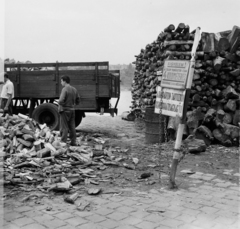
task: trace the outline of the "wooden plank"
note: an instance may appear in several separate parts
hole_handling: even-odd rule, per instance
[[[230,43],[231,48],[232,47],[237,38],[240,37],[240,27],[236,26],[234,26],[231,33],[228,35],[228,39]]]
[[[99,85],[99,97],[109,97],[110,95],[110,90],[108,86],[109,85]]]
[[[97,107],[97,103],[96,99],[81,98],[80,103],[77,107],[76,105],[76,108],[89,109],[96,109]]]

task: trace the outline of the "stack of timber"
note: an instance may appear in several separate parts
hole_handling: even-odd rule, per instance
[[[232,145],[239,144],[239,131],[240,101],[239,97],[240,89],[240,27],[234,26],[232,30],[216,33],[212,33],[202,32],[201,39],[197,48],[195,70],[188,109],[187,130],[189,134],[195,133],[200,138],[205,139],[207,144],[216,141],[224,145]],[[172,60],[190,60],[195,31],[190,32],[189,26],[181,22],[176,28],[172,24],[167,27],[159,35],[155,41],[145,47],[145,49],[141,49],[140,54],[135,56],[136,60],[134,63],[136,67],[134,79],[132,85],[132,110],[141,110],[144,118],[145,107],[154,106],[156,99],[156,87],[160,85],[163,67],[165,59]]]

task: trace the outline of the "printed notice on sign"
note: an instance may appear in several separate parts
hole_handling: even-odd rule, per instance
[[[183,109],[185,94],[185,90],[181,90],[165,88],[158,86],[157,89],[157,94],[155,106],[155,113],[160,113],[161,99],[161,90],[163,90],[162,99],[162,114],[165,115],[175,117],[177,116],[182,117],[183,113]]]
[[[161,84],[162,87],[172,88],[179,89],[185,89],[188,73],[190,63],[189,61],[173,60],[166,60],[164,64],[164,66]]]

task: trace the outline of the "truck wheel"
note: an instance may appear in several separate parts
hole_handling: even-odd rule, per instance
[[[42,124],[46,123],[48,127],[52,130],[58,130],[59,128],[59,117],[58,108],[56,105],[49,103],[45,103],[40,105],[35,108],[32,115],[33,119],[37,121],[38,123]]]
[[[80,124],[82,120],[82,115],[83,115],[81,111],[76,110],[75,113],[75,127],[77,128]]]

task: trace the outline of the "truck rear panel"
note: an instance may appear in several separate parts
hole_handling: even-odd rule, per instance
[[[80,105],[76,107],[76,109],[88,111],[99,109],[99,100],[105,99],[109,99],[112,97],[119,97],[120,93],[120,74],[116,70],[115,72],[109,71],[109,66],[108,62],[88,62],[86,63],[58,63],[24,64],[6,64],[5,69],[9,75],[12,82],[13,82],[15,90],[15,98],[22,99],[58,99],[62,89],[61,80],[61,76],[68,75],[71,80],[71,85],[77,89],[80,95],[81,99]]]

